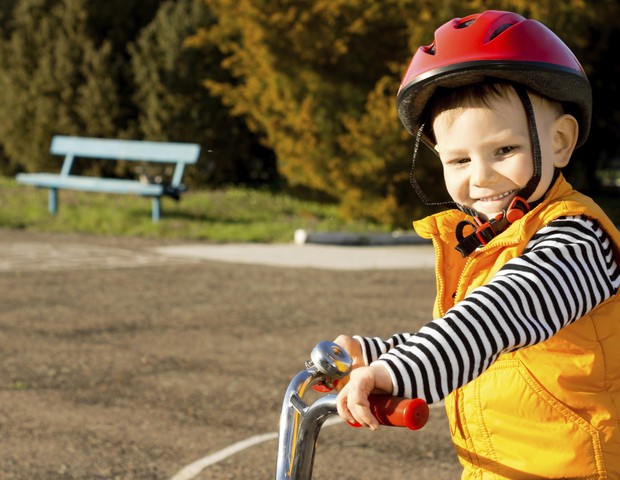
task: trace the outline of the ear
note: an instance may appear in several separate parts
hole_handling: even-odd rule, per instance
[[[553,126],[553,140],[554,166],[558,168],[564,168],[569,162],[576,145],[578,137],[579,126],[577,121],[572,115],[564,114],[556,119]]]

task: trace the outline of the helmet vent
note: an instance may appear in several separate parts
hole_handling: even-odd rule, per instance
[[[455,26],[457,27],[455,28],[460,29],[465,28],[469,26],[474,23],[476,19],[475,18],[473,19],[467,20]]]
[[[507,23],[499,26],[493,33],[489,39],[489,41],[493,40],[495,38],[512,26],[515,24],[511,23]]]

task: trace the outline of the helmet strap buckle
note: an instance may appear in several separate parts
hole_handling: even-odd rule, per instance
[[[521,197],[517,195],[512,201],[508,207],[504,212],[504,216],[510,225],[511,224],[520,219],[529,212],[531,208],[528,202]]]
[[[488,244],[494,238],[508,228],[508,226],[525,216],[530,210],[530,205],[521,197],[517,196],[511,202],[507,209],[493,218],[483,223],[477,215],[473,217],[475,224],[467,220],[463,220],[457,224],[456,233],[458,243],[455,249],[459,251],[464,258],[468,256],[477,249]],[[470,228],[474,230],[466,235],[463,233],[466,228]]]

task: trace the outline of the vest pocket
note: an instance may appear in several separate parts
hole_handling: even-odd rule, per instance
[[[597,430],[587,421],[554,397],[539,383],[525,366],[517,359],[501,359],[472,384],[474,401],[468,416],[476,429],[470,429],[481,464],[501,478],[559,478],[592,479],[605,478],[601,447]]]

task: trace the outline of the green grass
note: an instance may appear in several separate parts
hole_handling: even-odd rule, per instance
[[[267,191],[237,188],[214,190],[188,191],[178,203],[168,197],[162,200],[162,218],[158,224],[151,221],[151,199],[134,196],[103,194],[65,190],[59,191],[59,208],[56,217],[48,213],[47,190],[24,186],[12,179],[0,177],[0,228],[45,232],[76,232],[114,236],[134,236],[206,240],[214,242],[292,242],[295,229],[301,228],[312,231],[346,231],[364,233],[389,231],[389,227],[360,221],[346,221],[340,215],[337,206],[301,200],[285,194],[275,194]]]
[[[116,195],[64,190],[59,192],[59,211],[55,217],[48,213],[47,190],[24,186],[9,178],[0,177],[0,228],[45,232],[74,232],[112,236],[136,236],[203,240],[220,243],[231,242],[289,243],[293,241],[294,231],[299,228],[317,232],[332,231],[366,233],[390,231],[390,227],[361,221],[347,221],[342,218],[336,205],[301,200],[286,194],[275,194],[268,191],[236,188],[214,190],[188,191],[178,203],[168,197],[162,200],[163,215],[159,223],[151,222],[151,201],[147,198],[125,195]],[[620,203],[615,195],[602,195],[595,199],[616,223],[620,226]]]

